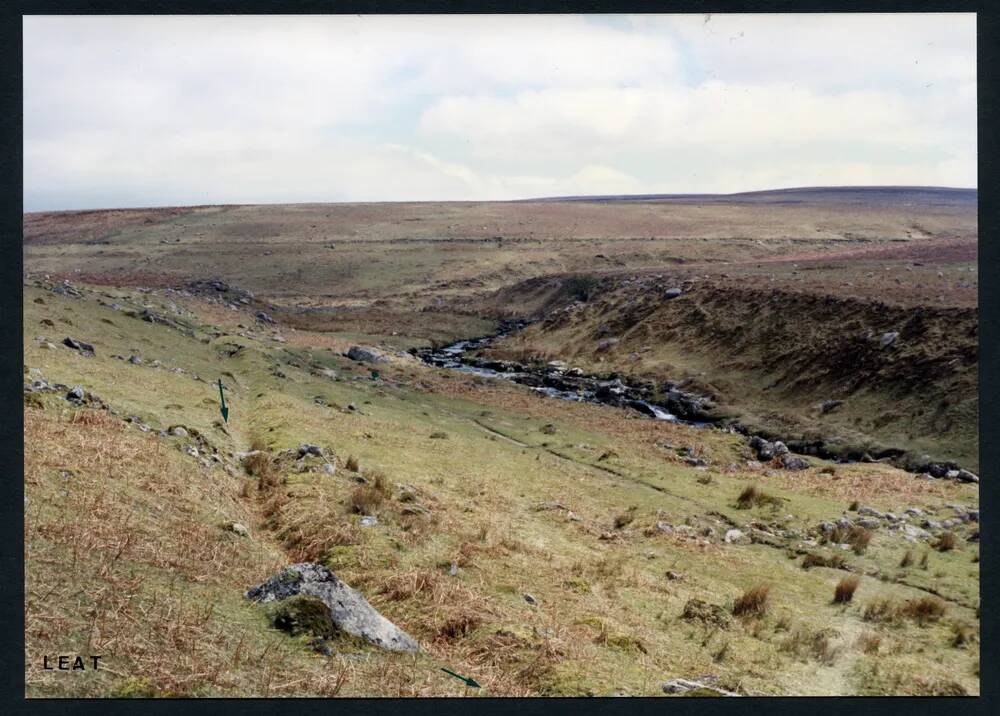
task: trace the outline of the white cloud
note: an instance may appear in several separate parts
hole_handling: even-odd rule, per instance
[[[825,183],[975,184],[975,21],[973,15],[805,16],[634,16],[614,21],[577,16],[185,17],[27,17],[24,21],[25,209],[110,205],[230,202],[511,198],[558,194],[720,191]]]

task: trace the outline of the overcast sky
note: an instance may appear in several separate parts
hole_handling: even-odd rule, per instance
[[[970,14],[867,15],[506,16],[30,17],[24,19],[24,210],[199,204],[340,201],[506,199],[570,194],[725,192],[796,186],[889,184],[976,187],[976,93],[975,16]]]

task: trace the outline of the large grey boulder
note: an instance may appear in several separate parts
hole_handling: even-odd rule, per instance
[[[384,354],[375,348],[362,346],[352,346],[347,353],[348,358],[355,361],[360,362],[379,364],[389,362]]]
[[[310,595],[321,599],[329,609],[332,622],[338,628],[350,634],[361,637],[385,650],[405,652],[417,652],[420,646],[414,639],[384,617],[367,602],[362,595],[341,581],[332,572],[321,565],[313,563],[300,563],[291,565],[246,593],[246,598],[263,603],[279,601],[295,595]]]

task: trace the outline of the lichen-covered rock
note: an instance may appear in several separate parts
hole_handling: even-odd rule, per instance
[[[355,361],[368,363],[379,364],[389,362],[384,354],[378,350],[374,348],[362,346],[352,346],[347,353],[348,358]]]
[[[361,637],[382,648],[393,651],[414,652],[419,650],[419,646],[415,640],[384,617],[367,602],[362,595],[337,578],[331,571],[321,565],[313,563],[300,563],[291,565],[261,584],[245,593],[247,598],[262,603],[281,601],[297,595],[307,595],[319,598],[329,610],[331,620],[336,627],[350,634]]]

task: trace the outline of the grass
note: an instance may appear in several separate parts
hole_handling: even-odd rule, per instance
[[[841,579],[836,586],[833,601],[836,604],[845,604],[851,602],[860,583],[860,579],[857,576],[851,575]]]
[[[780,499],[762,490],[754,485],[747,485],[739,494],[736,501],[737,507],[741,509],[746,509],[752,507],[772,506],[779,507],[782,503]]]
[[[111,311],[90,299],[70,300],[31,290],[26,295],[26,325],[65,314],[98,350],[95,359],[39,349],[29,328],[24,363],[65,384],[82,384],[126,414],[139,415],[154,428],[146,434],[101,411],[76,410],[52,394],[26,410],[26,652],[29,695],[141,695],[446,696],[464,693],[460,683],[439,672],[437,661],[482,683],[484,695],[609,695],[618,690],[656,696],[663,673],[700,674],[708,667],[733,689],[762,694],[857,693],[860,684],[834,676],[861,652],[841,653],[834,666],[810,656],[789,659],[772,627],[783,616],[813,634],[832,627],[847,635],[864,625],[857,609],[831,610],[828,576],[786,558],[800,542],[779,537],[778,545],[727,545],[697,533],[646,531],[658,521],[699,526],[741,518],[731,501],[750,481],[765,479],[752,468],[718,472],[711,488],[695,482],[700,472],[665,458],[662,443],[693,445],[714,465],[739,461],[738,436],[625,417],[624,411],[551,401],[517,388],[448,375],[406,363],[385,367],[380,384],[330,350],[301,347],[291,358],[282,345],[251,337],[238,357],[220,360],[212,343],[115,314],[116,329],[98,320]],[[266,609],[248,604],[241,594],[291,561],[322,561],[422,644],[426,655],[415,659],[362,647],[363,658],[319,657],[304,640],[272,629]],[[953,679],[976,694],[975,649],[951,648],[945,624],[906,631],[920,653],[885,655],[900,672]],[[783,526],[804,534],[843,509],[844,498],[817,488],[808,475],[774,475],[766,490],[781,497]],[[949,597],[947,618],[975,623],[975,566],[957,551],[934,554],[934,569],[905,577]],[[109,670],[69,684],[38,668],[40,653],[86,653],[90,637],[108,656]],[[302,471],[279,454],[307,441],[355,459],[336,474]],[[839,467],[836,488],[894,491],[903,477],[878,464]],[[188,440],[158,437],[157,429],[181,423],[207,437],[223,461],[206,467],[180,450]],[[853,560],[859,569],[894,570],[906,542],[888,531]],[[734,621],[727,600],[764,575],[773,586],[762,615]],[[353,492],[361,486],[381,496],[377,527],[360,527],[350,515]],[[222,368],[233,374],[229,423],[220,431],[212,376]],[[975,502],[974,487],[933,485],[920,503]],[[869,598],[914,599],[917,586],[873,581]],[[635,519],[610,542],[599,535],[632,505]],[[556,425],[555,454],[539,446],[538,425]],[[262,456],[227,471],[228,454],[260,448]],[[141,347],[145,365],[132,367],[109,356]],[[362,414],[347,414],[312,402],[320,392],[334,405],[357,404]],[[312,360],[337,371],[341,382],[309,373]],[[961,674],[951,675],[934,658],[944,647]],[[219,524],[247,524],[253,539],[239,538]],[[186,369],[185,375],[147,367],[151,358]],[[285,335],[304,344],[327,338],[303,332]],[[698,599],[705,619],[681,616]],[[427,434],[447,431],[449,441],[429,441]],[[155,304],[167,298],[145,293],[139,300]],[[534,510],[539,503],[558,503],[565,508]],[[578,623],[591,614],[602,626]],[[289,377],[271,376],[275,364]]]
[[[740,597],[735,600],[732,610],[733,615],[739,617],[751,616],[756,617],[760,617],[766,614],[769,603],[770,587],[766,585],[758,585],[746,590]]]

